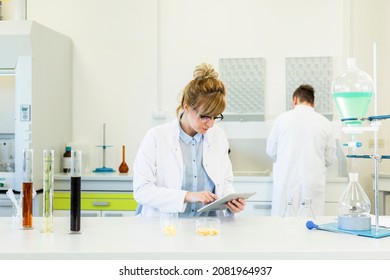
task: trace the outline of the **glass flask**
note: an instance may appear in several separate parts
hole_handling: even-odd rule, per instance
[[[119,173],[128,173],[129,169],[128,165],[127,164],[125,158],[126,160],[125,153],[125,147],[123,144],[122,149],[122,161],[118,169]]]
[[[309,198],[304,198],[302,201],[298,211],[298,216],[299,220],[301,220],[303,224],[307,224],[305,223],[310,220],[314,221],[316,218],[313,211],[312,210],[311,203],[311,199]]]
[[[359,230],[368,230],[371,226],[371,218],[369,214],[371,209],[370,201],[363,189],[358,181],[358,173],[349,173],[349,182],[346,189],[341,197],[339,202],[339,206],[338,227],[342,229]]]
[[[297,226],[298,219],[297,216],[297,212],[294,206],[292,197],[289,197],[286,202],[286,207],[282,216],[282,218],[285,222],[287,224],[290,226]]]
[[[358,181],[358,173],[349,173],[349,182],[345,191],[340,199],[339,204],[339,215],[348,215],[352,216],[365,215],[369,214],[371,208],[370,201],[363,189]]]
[[[332,86],[332,92],[333,98],[340,113],[343,118],[351,118],[354,120],[348,120],[344,121],[347,126],[360,126],[363,122],[360,120],[356,120],[356,118],[362,118],[366,116],[373,92],[373,83],[371,78],[368,74],[361,70],[356,65],[356,58],[347,58],[347,67],[346,71],[334,79]]]
[[[284,212],[282,216],[282,217],[287,219],[290,218],[296,218],[297,216],[297,214],[293,204],[293,200],[292,197],[290,197],[287,199],[285,211]]]

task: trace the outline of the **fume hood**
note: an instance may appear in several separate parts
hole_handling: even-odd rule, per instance
[[[5,118],[10,124],[0,126],[0,139],[8,139],[13,151],[8,151],[14,159],[14,166],[0,172],[0,179],[5,178],[0,191],[10,188],[20,192],[22,180],[22,157],[24,148],[32,148],[34,153],[33,170],[33,183],[36,190],[42,189],[42,183],[43,149],[54,149],[56,154],[55,169],[58,173],[61,156],[61,152],[72,137],[72,43],[69,38],[51,29],[33,21],[0,21],[0,76],[8,76],[12,77],[7,90],[7,102],[1,101],[4,96],[4,83],[0,80],[0,110],[10,111],[10,108],[2,108],[2,106],[14,106],[10,118]],[[10,83],[13,87],[14,99],[10,103],[9,92]]]

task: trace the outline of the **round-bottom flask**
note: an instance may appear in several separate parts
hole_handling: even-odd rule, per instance
[[[338,228],[346,230],[369,230],[371,227],[371,218],[369,214],[371,206],[370,201],[363,189],[358,181],[358,173],[349,173],[349,182],[346,189],[343,194],[339,202]]]
[[[371,77],[366,73],[357,67],[355,58],[348,58],[346,71],[334,79],[332,83],[332,95],[338,109],[344,119],[344,123],[348,126],[360,126],[362,122],[361,118],[365,117],[371,100],[373,89],[373,85]]]

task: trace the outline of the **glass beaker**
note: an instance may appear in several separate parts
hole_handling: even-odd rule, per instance
[[[169,236],[173,236],[177,234],[178,226],[178,212],[172,211],[162,210],[160,216],[160,222],[161,230],[163,234]]]
[[[201,217],[203,218],[198,218],[196,221],[196,234],[200,236],[216,236],[220,234],[220,220],[217,218],[211,218],[209,217],[205,218]]]
[[[54,181],[54,150],[44,150],[43,153],[43,226],[42,233],[49,233],[53,232],[53,201],[54,187],[53,189]]]
[[[346,71],[333,80],[332,87],[332,92],[333,98],[342,117],[347,119],[351,118],[353,120],[348,120],[344,121],[347,126],[360,126],[363,122],[358,119],[366,116],[372,95],[373,89],[373,83],[371,78],[368,74],[361,70],[356,65],[356,58],[347,58],[347,67]]]

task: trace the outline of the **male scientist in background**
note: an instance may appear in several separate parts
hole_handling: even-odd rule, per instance
[[[288,201],[291,200],[297,211],[303,199],[311,199],[311,204],[314,215],[319,216],[324,215],[325,197],[326,168],[332,164],[336,159],[336,143],[332,131],[332,125],[330,121],[320,114],[314,111],[314,90],[312,86],[308,85],[302,85],[297,88],[293,94],[293,109],[283,113],[277,117],[267,139],[266,153],[274,160],[273,169],[273,182],[272,215],[277,216],[283,216]]]

